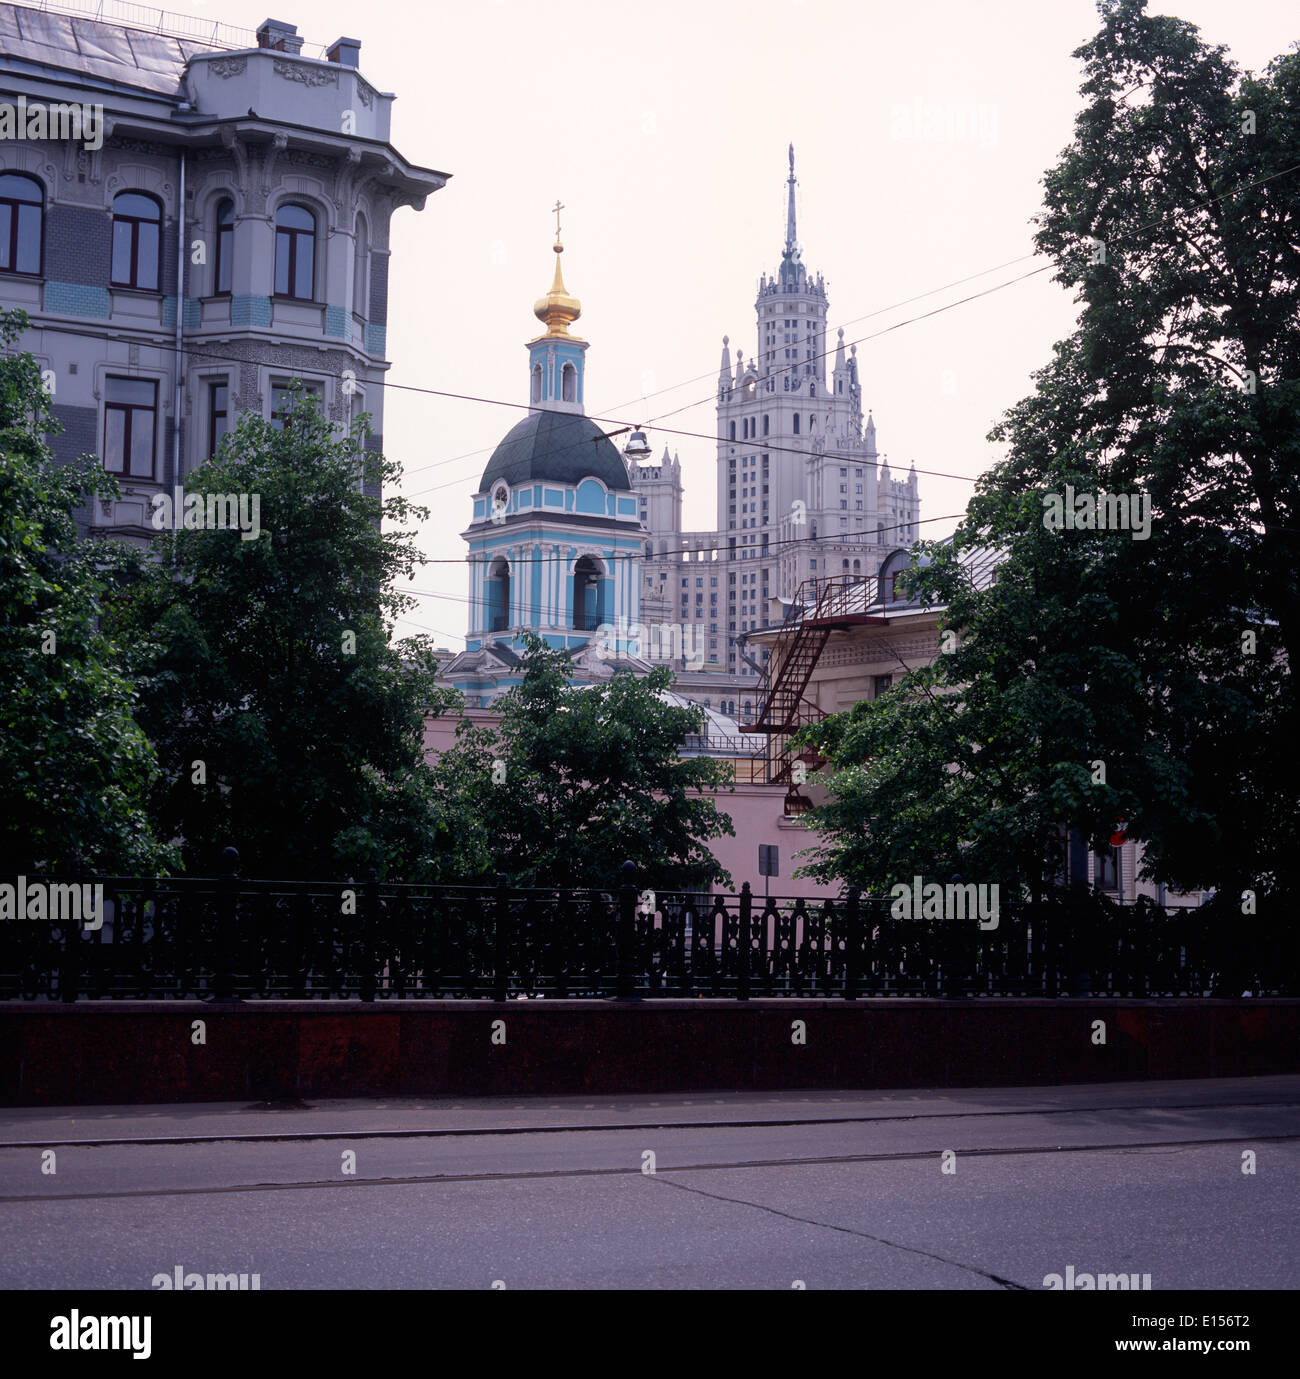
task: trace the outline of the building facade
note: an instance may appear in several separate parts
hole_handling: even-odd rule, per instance
[[[359,42],[349,37],[309,54],[293,26],[269,19],[253,34],[206,23],[203,41],[166,31],[172,17],[126,5],[122,24],[0,3],[0,104],[29,117],[16,137],[0,139],[0,303],[27,311],[31,327],[19,344],[39,359],[63,431],[52,443],[60,459],[94,452],[120,480],[121,499],[93,503],[83,516],[84,531],[145,545],[154,533],[150,504],[207,459],[243,411],[275,421],[289,380],[301,380],[339,428],[369,412],[375,450],[382,447],[391,216],[400,207],[420,208],[448,175],[408,163],[389,142],[392,95],[375,89],[359,71]],[[80,129],[31,122],[31,111],[76,109]]]

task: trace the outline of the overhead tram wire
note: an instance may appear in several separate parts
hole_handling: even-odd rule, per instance
[[[1055,259],[1027,273],[928,312],[907,319],[847,343],[859,345],[986,296],[1046,271],[1061,262]],[[388,380],[374,380],[365,386],[411,392],[418,394],[506,407],[518,410],[533,410],[530,404],[392,382]],[[588,419],[601,424],[616,426],[624,430],[649,428],[668,434],[717,442],[719,438],[715,435],[658,426],[653,422],[714,400],[709,396],[662,414],[648,422],[630,423],[620,418],[592,416]],[[1300,163],[1272,174],[1244,183],[1197,202],[1193,206],[1206,205],[1300,170]],[[181,352],[193,358],[240,364],[250,363],[245,357],[225,355],[182,345]],[[848,324],[886,312],[946,289],[939,287],[861,317],[853,318]],[[431,463],[408,472],[413,473],[483,454],[496,447],[483,447],[482,449]],[[975,482],[979,476],[953,475],[937,471],[917,469],[918,474]],[[460,479],[405,495],[409,500],[464,481]],[[807,455],[814,452],[789,447],[768,446],[764,449]],[[990,268],[958,280],[949,286],[958,285],[998,269]],[[769,379],[809,361],[805,360],[790,366],[784,366],[765,377]],[[1138,227],[1136,233],[1160,223],[1162,217]],[[1035,255],[1023,255],[998,266],[1007,266]],[[687,384],[681,383],[647,396],[655,396]],[[826,351],[817,358],[826,358],[831,351]],[[711,376],[705,373],[700,379]]]
[[[389,585],[390,592],[415,597],[430,598],[472,606],[476,601],[466,594],[459,594]],[[885,529],[891,532],[903,526],[958,519],[964,514],[951,514],[944,516],[922,519],[917,523],[901,523]],[[690,566],[698,565],[701,571],[706,567],[712,569],[737,563],[729,558],[709,561],[690,562]],[[425,626],[400,613],[397,620],[410,622],[414,626],[422,626],[424,630],[437,632],[441,636],[463,639],[464,634],[452,634]],[[425,559],[421,564],[470,564],[468,557]],[[541,606],[529,602],[518,606],[520,612],[529,616],[546,612]],[[872,536],[877,534],[864,528],[847,533],[838,533],[831,544],[837,544],[845,536]],[[778,546],[797,545],[808,538],[792,538],[771,544],[769,550]],[[602,558],[611,560],[618,559],[645,559],[644,554],[629,554]],[[563,557],[542,556],[536,561],[527,562],[542,564],[557,560],[563,562]],[[690,618],[690,622],[708,622],[708,618]],[[731,548],[719,548],[719,554],[729,554]],[[843,577],[841,571],[838,575],[828,573],[827,578]],[[861,575],[864,583],[875,576]],[[719,636],[730,636],[734,634],[719,632]],[[752,549],[758,552],[762,547],[734,549]],[[676,603],[676,592],[670,601]],[[683,552],[666,552],[672,554]]]
[[[897,323],[880,331],[846,342],[850,345],[864,343],[887,334],[904,326],[928,319],[953,308],[976,300],[1039,274],[1060,263],[1060,260],[1052,260],[1047,264],[1010,280],[930,311]],[[947,284],[923,292],[901,301],[843,322],[839,328],[857,323],[916,302],[952,287],[959,286],[983,276],[1022,261],[1036,257],[1036,253],[1030,253],[1005,261],[998,265],[971,274]],[[651,418],[647,422],[637,424],[642,427],[649,426],[653,429],[666,431],[666,433],[717,441],[718,437],[699,433],[680,431],[671,431],[655,425],[655,422],[716,400],[711,396],[702,398]],[[1207,205],[1213,202],[1287,175],[1300,170],[1300,164],[1296,164],[1272,174],[1244,183],[1196,203],[1196,206]],[[712,376],[712,371],[645,395],[633,401],[641,401],[673,391],[680,387],[688,386],[690,382],[701,381]],[[496,447],[484,447],[480,450],[415,468],[409,472],[413,474],[447,463],[453,463],[458,459],[469,458],[487,453]],[[803,360],[777,369],[764,376],[764,380],[777,377],[813,360]],[[938,474],[932,471],[917,470],[918,473],[925,473],[938,477],[965,478],[969,481],[973,481],[967,476],[953,476]],[[1137,227],[1136,234],[1161,222],[1162,217]],[[596,416],[592,420],[600,420],[604,424],[617,424],[629,429],[624,423]],[[408,496],[419,496],[424,493],[434,492],[452,485],[448,484],[424,490],[417,494]],[[814,358],[819,360],[828,358],[833,351],[827,350]],[[618,411],[634,404],[630,402],[612,409]],[[407,387],[410,385],[387,385],[398,387]],[[523,404],[504,404],[522,406]],[[836,351],[839,347],[837,342]]]

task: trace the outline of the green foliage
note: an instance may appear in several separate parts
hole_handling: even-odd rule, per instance
[[[391,590],[391,580],[411,574],[419,560],[410,535],[382,528],[428,515],[397,497],[378,498],[376,484],[397,482],[399,466],[368,450],[364,417],[346,435],[337,437],[309,394],[297,392],[283,430],[247,412],[213,459],[185,481],[187,493],[243,495],[259,499],[261,535],[246,541],[238,530],[182,529],[159,537],[159,561],[141,562],[124,583],[116,621],[130,641],[129,667],[141,686],[141,720],[158,750],[165,773],[151,800],[160,827],[181,840],[186,868],[211,874],[227,844],[237,846],[245,874],[270,876],[359,874],[373,864],[382,875],[413,877],[429,868],[431,776],[423,755],[423,720],[456,699],[434,683],[436,664],[426,637],[391,645],[390,622],[414,601]]]
[[[1079,51],[1087,73],[1075,138],[1049,174],[1036,242],[1080,300],[1079,326],[1035,376],[1036,391],[1009,411],[989,438],[1006,445],[1006,457],[982,481],[951,547],[928,547],[933,562],[915,580],[961,635],[960,646],[885,698],[821,727],[833,799],[809,819],[830,836],[812,870],[869,884],[906,879],[909,870],[1039,888],[1053,823],[1069,820],[1100,846],[1120,819],[1145,848],[1149,876],[1179,887],[1300,889],[1300,774],[1295,771],[1300,705],[1291,671],[1300,660],[1300,258],[1294,223],[1300,164],[1300,53],[1277,58],[1262,75],[1242,74],[1182,20],[1146,15],[1143,0],[1105,0],[1100,33]],[[1044,497],[1075,492],[1150,495],[1150,539],[1121,530],[1046,530]],[[993,587],[973,591],[955,556],[985,547],[1006,555]]]
[[[551,649],[529,634],[522,680],[494,705],[503,715],[497,730],[462,723],[456,745],[437,761],[436,807],[440,816],[439,845],[444,880],[477,880],[503,870],[516,885],[612,888],[624,859],[636,863],[638,886],[664,890],[701,889],[732,880],[708,850],[707,839],[734,832],[729,817],[719,812],[709,792],[730,782],[730,768],[712,759],[678,757],[684,738],[703,728],[703,710],[675,706],[659,696],[673,682],[670,670],[661,666],[642,679],[620,671],[609,682],[582,688],[571,687],[572,661],[567,652]]]
[[[77,542],[75,511],[87,501],[116,492],[116,484],[93,455],[63,466],[57,463],[45,439],[59,430],[34,357],[9,351],[28,326],[24,312],[0,314],[0,531],[0,802],[0,872],[66,869],[75,864],[104,873],[129,873],[166,865],[171,855],[152,834],[142,800],[158,768],[152,749],[133,718],[133,687],[115,668],[117,651],[98,628],[105,577],[115,553],[104,543]]]

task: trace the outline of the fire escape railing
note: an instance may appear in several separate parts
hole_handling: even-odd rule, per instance
[[[851,576],[807,580],[799,587],[787,619],[769,653],[760,713],[743,731],[768,734],[767,773],[769,784],[790,783],[795,761],[802,760],[813,770],[822,763],[816,753],[805,747],[796,749],[792,739],[800,729],[825,717],[824,712],[804,693],[832,631],[866,620],[866,611],[879,601],[878,579],[874,576]]]

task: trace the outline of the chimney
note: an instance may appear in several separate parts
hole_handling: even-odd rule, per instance
[[[352,38],[340,37],[327,51],[327,59],[331,62],[355,69],[359,66],[360,41]]]
[[[256,30],[259,47],[296,55],[301,51],[304,40],[297,36],[296,26],[272,19],[268,19]]]

